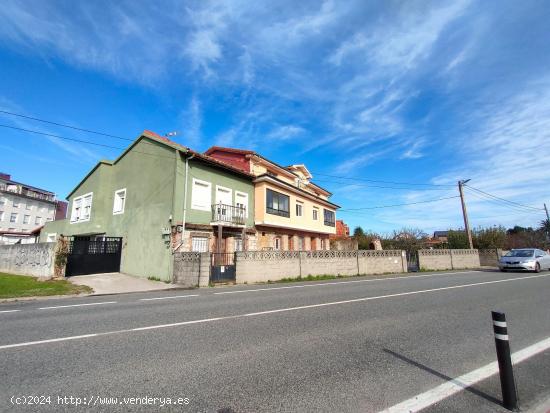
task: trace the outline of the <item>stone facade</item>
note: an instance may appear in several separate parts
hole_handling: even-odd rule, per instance
[[[38,243],[34,244],[24,244],[0,245],[0,272],[10,273],[24,275],[31,275],[46,279],[50,279],[54,276],[55,254],[56,243]]]

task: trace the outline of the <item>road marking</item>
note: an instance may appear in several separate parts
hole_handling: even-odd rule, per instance
[[[446,382],[432,389],[420,394],[382,411],[381,413],[386,413],[417,412],[445,399],[499,372],[497,362],[495,361],[475,370]],[[511,355],[513,364],[517,364],[544,351],[550,349],[550,337],[531,345]]]
[[[502,327],[507,327],[507,323],[502,321],[493,321],[493,323],[495,326]]]
[[[546,274],[534,275],[533,276],[512,278],[490,281],[429,289],[383,295],[380,296],[368,297],[324,303],[277,309],[258,312],[241,314],[237,315],[195,320],[166,324],[147,326],[137,328],[112,331],[81,336],[72,336],[50,340],[35,341],[35,342],[6,345],[0,346],[0,350],[37,344],[47,343],[53,341],[62,341],[83,338],[126,333],[138,331],[151,330],[164,328],[206,323],[217,321],[234,319],[301,310],[353,303],[389,298],[420,294],[441,291],[501,283],[546,277],[550,276],[550,273]]]
[[[200,295],[196,294],[194,295],[188,295],[170,296],[165,297],[147,298],[143,298],[138,301],[151,301],[156,300],[175,299],[179,298],[196,297]]]
[[[18,312],[22,310],[3,310],[1,311],[0,312],[1,313],[9,313]]]
[[[109,304],[113,304],[117,303],[116,301],[110,301],[112,302],[107,302],[89,303],[79,304],[67,305],[57,306],[43,307],[37,309],[39,310],[46,310],[62,308],[76,307],[87,306],[104,305]]]
[[[418,275],[411,276],[389,277],[372,279],[352,280],[347,281],[327,282],[322,283],[288,286],[280,287],[262,288],[242,290],[232,291],[220,292],[212,293],[215,295],[231,294],[275,290],[301,288],[321,286],[326,286],[343,284],[354,283],[369,282],[390,280],[403,279],[407,279],[429,277],[440,275],[442,276],[459,274],[468,273],[476,273],[481,271],[474,270],[476,271],[466,271],[447,273],[438,273]]]
[[[495,338],[501,340],[508,341],[509,339],[508,335],[496,334],[494,334]]]

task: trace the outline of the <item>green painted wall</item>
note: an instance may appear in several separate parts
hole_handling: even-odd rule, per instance
[[[41,241],[45,242],[48,232],[66,235],[83,235],[97,233],[104,233],[108,236],[124,237],[121,263],[121,272],[144,277],[154,276],[164,280],[172,280],[172,256],[170,246],[170,236],[162,236],[162,229],[183,220],[185,183],[185,157],[174,149],[150,139],[141,140],[128,152],[112,165],[100,164],[69,198],[68,214],[69,219],[47,223],[41,233]],[[191,210],[192,184],[193,177],[212,183],[212,201],[215,202],[215,186],[220,185],[233,189],[233,199],[237,190],[248,194],[249,213],[247,223],[248,228],[254,225],[254,188],[250,179],[240,177],[195,159],[189,161],[187,208],[187,223],[208,224],[212,221],[211,212]],[[70,217],[74,198],[93,191],[93,198],[90,221],[70,224]],[[114,191],[126,188],[125,213],[113,216]]]
[[[247,227],[254,227],[254,186],[251,180],[208,165],[202,162],[193,159],[189,161],[188,190],[186,206],[187,210],[187,217],[186,221],[189,223],[208,224],[212,221],[212,215],[211,211],[196,210],[191,208],[192,200],[192,182],[194,178],[212,183],[211,190],[212,188],[211,196],[213,205],[216,200],[215,190],[217,185],[232,189],[232,201],[234,206],[235,200],[235,191],[243,192],[248,194],[248,218],[246,222]]]

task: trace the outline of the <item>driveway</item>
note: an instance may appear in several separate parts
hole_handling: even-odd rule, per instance
[[[69,277],[68,279],[72,284],[83,285],[93,288],[94,292],[92,295],[112,294],[164,290],[168,290],[182,287],[174,284],[151,280],[120,273],[103,273],[99,274],[84,275]]]

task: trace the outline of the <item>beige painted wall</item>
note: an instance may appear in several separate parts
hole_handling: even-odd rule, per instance
[[[335,234],[337,230],[333,227],[324,225],[324,216],[323,209],[335,211],[334,209],[315,202],[305,197],[302,197],[286,189],[279,187],[267,182],[260,182],[255,185],[255,225],[265,225],[283,227],[292,229],[329,234]],[[266,213],[266,189],[268,188],[289,196],[289,202],[290,216],[289,218]],[[301,202],[303,207],[303,215],[299,217],[296,214],[296,205],[297,201]],[[318,219],[314,221],[312,212],[315,207],[318,211]]]

